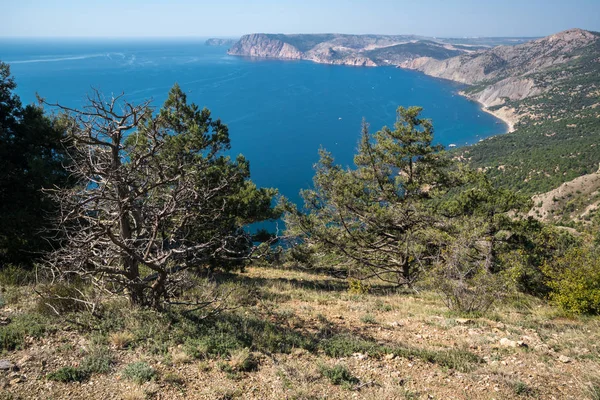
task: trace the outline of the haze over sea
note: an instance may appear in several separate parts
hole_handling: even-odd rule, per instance
[[[11,71],[18,84],[17,93],[25,104],[35,102],[35,92],[49,101],[72,107],[82,107],[92,87],[99,89],[106,95],[125,93],[128,101],[139,102],[152,97],[155,106],[160,107],[173,83],[178,82],[190,101],[208,109],[230,127],[233,154],[243,153],[250,161],[252,178],[259,186],[277,187],[282,194],[297,202],[299,189],[310,187],[319,147],[324,147],[333,153],[339,163],[349,166],[357,146],[363,116],[374,130],[394,124],[396,107],[418,105],[424,107],[424,116],[433,119],[437,143],[463,145],[506,131],[506,126],[490,115],[480,110],[478,105],[458,95],[459,85],[431,78],[416,72],[387,67],[368,68],[322,65],[301,61],[285,61],[241,58],[226,55],[227,47],[206,47],[203,40],[113,40],[5,39],[0,42],[0,60],[11,63]]]

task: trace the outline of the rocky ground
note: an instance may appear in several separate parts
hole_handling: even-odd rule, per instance
[[[344,332],[345,337],[361,337],[374,345],[399,346],[410,351],[376,353],[366,349],[338,355],[327,355],[328,350],[308,350],[299,346],[286,352],[249,350],[254,363],[252,368],[240,368],[240,351],[221,357],[195,357],[182,345],[175,345],[159,355],[149,349],[150,333],[143,339],[136,339],[136,327],[147,330],[157,329],[133,318],[125,324],[131,332],[108,335],[106,344],[113,358],[107,373],[95,373],[80,382],[59,382],[49,379],[49,374],[66,366],[79,367],[84,357],[102,340],[93,332],[82,332],[68,323],[39,338],[27,337],[22,350],[4,351],[0,359],[0,399],[322,399],[501,399],[524,398],[549,399],[598,399],[600,395],[600,320],[596,318],[567,318],[550,306],[531,298],[516,298],[482,316],[461,316],[448,311],[439,297],[432,293],[400,293],[375,286],[370,294],[352,294],[347,291],[347,282],[322,275],[290,270],[251,268],[235,279],[261,292],[258,302],[238,308],[240,315],[255,315],[283,326],[290,331],[308,335],[317,331]],[[11,293],[11,301],[0,310],[1,323],[7,326],[15,321],[19,313],[29,312],[35,301],[22,287],[20,296]],[[123,373],[127,365],[141,361],[148,363],[156,373],[146,382],[135,383]],[[350,374],[337,380],[326,373],[337,366]],[[158,328],[170,332],[170,325]]]

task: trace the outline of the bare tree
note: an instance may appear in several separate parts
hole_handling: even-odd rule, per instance
[[[244,224],[275,217],[271,202],[276,192],[272,189],[257,189],[249,180],[248,162],[240,156],[234,162],[222,153],[230,147],[227,127],[218,120],[212,120],[209,110],[186,104],[186,96],[176,84],[162,109],[154,116],[149,101],[136,105],[125,101],[122,96],[107,100],[96,90],[83,110],[75,110],[55,104],[67,113],[70,143],[69,154],[72,161],[70,171],[78,180],[78,185],[71,189],[57,189],[51,192],[60,204],[58,227],[67,243],[48,257],[49,266],[63,276],[76,275],[112,291],[126,290],[133,303],[158,307],[173,296],[177,281],[177,275],[190,268],[241,262],[252,253],[252,242],[242,228]]]

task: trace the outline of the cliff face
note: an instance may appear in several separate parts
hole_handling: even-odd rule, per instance
[[[244,36],[228,50],[228,54],[232,55],[256,57],[288,59],[303,59],[303,53],[293,46],[280,40],[271,38],[264,34],[253,34]]]
[[[317,63],[343,65],[362,66],[375,66],[376,64],[368,58],[356,54],[352,49],[342,46],[329,46],[319,43],[306,51],[302,51],[292,44],[280,39],[283,35],[252,34],[243,36],[240,40],[229,49],[228,54],[232,55],[254,57],[284,59],[309,60]],[[309,47],[312,43],[308,43],[295,40],[303,48]]]

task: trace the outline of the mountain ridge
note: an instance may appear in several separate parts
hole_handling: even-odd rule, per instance
[[[501,39],[487,38],[467,38],[462,42],[458,39],[441,39],[415,35],[380,35],[370,34],[358,35],[329,33],[325,34],[280,34],[252,33],[244,36],[228,50],[228,54],[239,56],[298,60],[307,60],[319,63],[359,66],[395,65],[421,57],[432,56],[434,58],[445,58],[459,54],[464,54],[490,47],[497,42],[509,44],[514,41],[519,44],[530,38]],[[387,57],[384,49],[392,50],[393,57]]]

